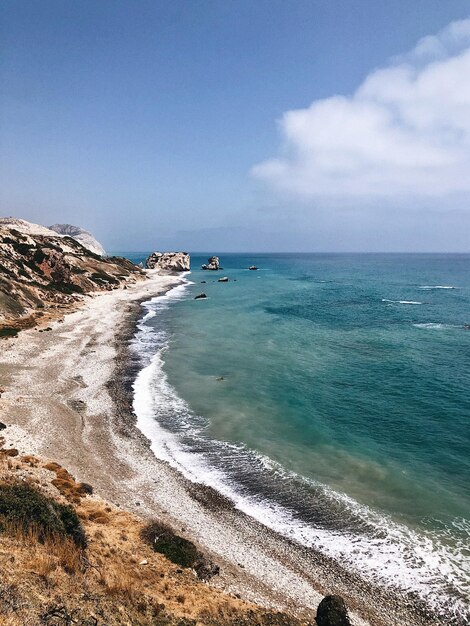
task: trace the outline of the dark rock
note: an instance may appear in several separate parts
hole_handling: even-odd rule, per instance
[[[201,293],[197,295],[196,295],[194,299],[203,299],[207,298],[207,295],[205,293]]]
[[[0,422],[0,431],[5,429],[7,428],[6,424],[5,424],[2,422]]]
[[[195,564],[194,569],[199,579],[207,581],[214,576],[220,574],[220,567],[211,561],[206,559],[202,559],[202,560]]]
[[[259,268],[257,266],[253,265],[248,268],[248,269],[253,271],[254,270],[258,270]]]
[[[10,449],[3,450],[3,453],[7,456],[11,457],[15,457],[19,455],[18,449],[12,448]]]
[[[200,267],[204,270],[212,270],[216,271],[222,268],[220,268],[219,258],[217,256],[213,256],[208,259],[208,264],[204,264]]]
[[[202,283],[200,284],[206,284],[206,281],[204,280],[200,282]]]
[[[317,626],[351,626],[345,603],[342,597],[337,595],[329,595],[324,597],[318,607],[317,611],[316,620]]]
[[[92,485],[88,484],[89,483],[81,482],[83,483],[79,483],[79,488],[80,492],[84,494],[91,495],[93,494],[93,489]]]

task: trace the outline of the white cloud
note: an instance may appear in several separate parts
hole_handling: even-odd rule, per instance
[[[283,141],[282,155],[257,164],[251,171],[254,176],[265,181],[275,189],[307,197],[336,197],[363,198],[385,196],[391,198],[429,197],[470,192],[470,18],[451,24],[438,35],[423,38],[410,53],[394,60],[388,67],[370,73],[352,96],[340,96],[314,101],[309,108],[285,112],[279,123]]]

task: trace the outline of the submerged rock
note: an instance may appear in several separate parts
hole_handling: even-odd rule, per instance
[[[337,595],[327,595],[320,603],[317,610],[316,620],[317,626],[351,626],[346,606],[342,597]]]
[[[146,259],[145,266],[148,269],[158,269],[168,271],[190,271],[190,255],[185,252],[154,252]]]
[[[200,267],[204,270],[212,270],[216,271],[220,269],[220,266],[219,259],[217,256],[213,256],[208,259],[208,264],[204,264]]]

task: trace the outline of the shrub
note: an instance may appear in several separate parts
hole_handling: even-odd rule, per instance
[[[27,483],[2,483],[0,487],[0,530],[3,531],[9,528],[14,528],[26,533],[33,530],[37,533],[39,540],[44,542],[48,538],[55,536],[67,537],[73,540],[76,545],[82,548],[86,547],[86,537],[80,521],[73,507],[61,504],[41,493],[38,489]]]
[[[170,527],[157,521],[153,521],[146,525],[141,532],[141,538],[153,548],[157,552],[161,553],[174,563],[186,568],[193,568],[196,572],[199,578],[206,580],[219,573],[219,567],[215,565],[202,554],[192,542],[175,534]]]
[[[14,327],[11,327],[5,326],[1,328],[0,329],[0,337],[3,338],[16,337],[18,334],[18,329]]]
[[[142,539],[152,547],[156,551],[166,556],[170,561],[183,567],[193,567],[200,558],[200,554],[196,547],[192,542],[181,537],[175,534],[170,527],[158,522],[154,521],[145,526],[141,532]]]

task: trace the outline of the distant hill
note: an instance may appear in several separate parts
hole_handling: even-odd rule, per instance
[[[101,255],[105,255],[105,248],[95,239],[91,233],[78,226],[67,224],[55,224],[47,228],[41,225],[35,224],[22,219],[10,217],[4,217],[0,219],[0,228],[12,228],[22,233],[30,235],[57,236],[57,235],[70,237],[74,239],[89,250],[95,254]]]
[[[61,235],[71,237],[96,254],[101,255],[105,255],[105,248],[94,238],[92,234],[80,227],[69,224],[54,224],[48,228]]]

